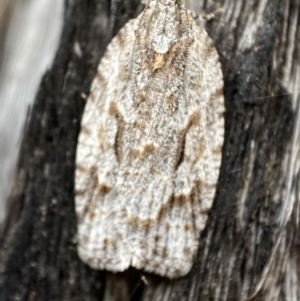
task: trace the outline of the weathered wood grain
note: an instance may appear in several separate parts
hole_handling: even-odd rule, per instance
[[[204,24],[220,55],[225,80],[226,130],[220,181],[216,198],[209,218],[208,225],[202,236],[197,260],[190,274],[174,282],[132,269],[116,275],[102,271],[91,270],[78,259],[76,252],[76,224],[74,210],[74,173],[75,151],[80,120],[86,97],[99,60],[109,40],[128,19],[136,15],[141,8],[135,1],[116,1],[77,0],[66,2],[65,25],[59,50],[51,70],[43,77],[22,144],[14,188],[9,200],[9,212],[1,233],[0,284],[0,300],[209,300],[284,300],[295,301],[300,299],[299,280],[299,232],[300,98],[299,94],[300,68],[299,56],[300,36],[300,0],[261,0],[190,1],[190,6],[203,14],[208,14],[221,7],[224,12]]]

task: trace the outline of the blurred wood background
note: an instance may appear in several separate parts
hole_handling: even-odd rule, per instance
[[[138,0],[67,0],[65,4],[64,23],[60,43],[52,66],[43,77],[25,129],[12,190],[8,198],[7,216],[1,227],[0,240],[0,300],[85,300],[89,301],[104,300],[177,300],[257,300],[272,301],[281,300],[300,301],[299,228],[300,202],[300,0],[189,0],[189,8],[203,16],[222,8],[223,12],[211,20],[201,22],[213,40],[220,56],[224,76],[226,108],[226,132],[221,173],[217,193],[207,226],[201,238],[199,252],[192,270],[187,276],[173,281],[133,269],[117,274],[92,270],[79,260],[76,253],[76,220],[74,210],[74,173],[75,151],[81,116],[91,83],[101,56],[112,37],[129,19],[135,17],[143,9]]]
[[[63,8],[64,0],[0,0],[0,167],[0,224],[3,219],[5,214],[5,202],[8,195],[11,184],[12,176],[14,172],[20,144],[22,137],[25,120],[35,96],[42,77],[45,71],[50,68],[58,46],[63,22]]]

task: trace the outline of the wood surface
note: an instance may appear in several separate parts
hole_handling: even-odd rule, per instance
[[[143,7],[138,1],[73,0],[66,2],[62,38],[53,66],[43,77],[22,142],[14,187],[9,199],[8,215],[2,226],[0,237],[0,300],[53,300],[84,300],[88,301],[105,300],[169,300],[265,300],[280,300],[295,301],[300,300],[299,272],[300,164],[300,0],[190,0],[189,7],[202,15],[207,15],[221,8],[223,12],[206,22],[201,22],[213,40],[220,56],[224,76],[226,112],[225,119],[226,126],[221,173],[217,193],[206,229],[201,237],[199,252],[191,272],[185,277],[173,281],[133,269],[117,274],[93,270],[82,263],[76,254],[76,220],[74,210],[74,172],[75,152],[80,121],[86,98],[99,61],[108,43],[127,20],[137,15]]]

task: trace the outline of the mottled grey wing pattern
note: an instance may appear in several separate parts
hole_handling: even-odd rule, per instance
[[[78,251],[81,258],[93,268],[115,271],[122,271],[131,266],[172,278],[183,276],[190,270],[199,244],[200,235],[205,226],[215,193],[221,161],[221,155],[224,133],[224,120],[223,79],[217,52],[205,31],[201,29],[189,18],[190,31],[171,46],[168,52],[160,54],[148,48],[147,41],[149,26],[145,26],[153,14],[146,12],[143,16],[126,24],[112,41],[100,63],[83,115],[77,150],[75,183],[76,195],[76,211],[78,218]],[[139,33],[135,34],[136,28],[140,28]]]

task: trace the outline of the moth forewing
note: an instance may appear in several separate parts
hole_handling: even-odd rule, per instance
[[[188,273],[193,263],[199,243],[200,235],[206,224],[208,213],[212,205],[220,169],[224,131],[224,109],[222,72],[217,53],[206,32],[198,27],[188,13],[185,5],[179,6],[172,0],[159,1],[151,0],[138,18],[127,23],[112,41],[99,65],[83,115],[77,149],[75,184],[76,193],[75,200],[78,219],[78,252],[83,261],[93,268],[114,271],[122,271],[132,266],[170,278],[180,277]]]

